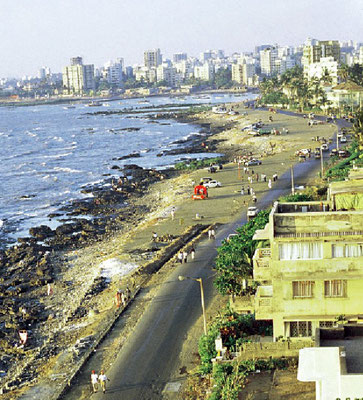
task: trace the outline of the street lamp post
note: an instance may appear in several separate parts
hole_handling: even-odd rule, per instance
[[[196,278],[183,276],[179,275],[178,278],[181,281],[189,279],[189,280],[193,280],[199,282],[200,286],[201,297],[201,301],[203,317],[204,329],[204,334],[207,335],[207,329],[206,316],[204,298],[204,292],[203,287],[202,278]]]

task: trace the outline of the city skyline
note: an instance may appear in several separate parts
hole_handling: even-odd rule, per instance
[[[224,49],[228,55],[233,52],[252,51],[257,44],[300,45],[310,36],[319,39],[353,40],[361,41],[360,22],[363,16],[362,0],[347,0],[343,6],[336,0],[331,1],[323,0],[319,1],[307,0],[296,4],[292,1],[280,0],[271,4],[266,0],[253,5],[245,1],[227,0],[221,9],[220,2],[203,0],[196,2],[188,0],[182,3],[174,1],[154,0],[152,9],[145,0],[135,4],[128,0],[121,2],[113,0],[106,4],[93,0],[62,1],[52,0],[45,3],[40,0],[35,0],[29,3],[24,0],[2,0],[2,21],[0,30],[3,40],[0,45],[3,62],[0,66],[0,77],[19,77],[25,75],[34,75],[41,66],[46,65],[54,72],[60,72],[63,66],[67,64],[71,56],[82,55],[87,63],[102,65],[108,60],[123,57],[126,65],[143,64],[143,52],[147,49],[160,48],[164,57],[171,58],[172,54],[183,51],[194,56],[207,49]],[[349,24],[341,23],[348,20]]]

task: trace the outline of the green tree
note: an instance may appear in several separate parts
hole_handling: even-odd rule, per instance
[[[269,211],[261,211],[254,219],[237,229],[238,235],[233,237],[229,240],[224,242],[217,250],[218,254],[216,260],[216,264],[215,268],[217,272],[217,276],[214,283],[218,290],[222,294],[241,294],[243,289],[243,280],[251,277],[253,268],[252,263],[252,258],[255,251],[258,246],[262,246],[265,244],[260,241],[255,241],[252,239],[254,234],[257,229],[262,229],[268,221]]]
[[[231,87],[233,83],[232,80],[232,75],[231,71],[227,68],[220,68],[215,74],[213,82],[215,85],[217,89],[222,88],[227,88]]]

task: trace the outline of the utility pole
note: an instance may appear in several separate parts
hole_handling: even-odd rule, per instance
[[[294,183],[294,177],[293,164],[291,167],[291,192],[293,196],[295,194]]]

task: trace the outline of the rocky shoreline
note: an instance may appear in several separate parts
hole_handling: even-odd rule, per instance
[[[54,229],[44,225],[31,228],[28,237],[19,238],[17,244],[5,250],[0,250],[0,345],[3,351],[0,355],[0,385],[6,382],[14,365],[20,365],[34,353],[38,353],[43,344],[49,340],[45,327],[49,325],[49,321],[57,318],[52,309],[46,306],[43,297],[55,282],[60,271],[59,264],[59,254],[84,247],[113,235],[127,225],[135,226],[141,222],[144,215],[152,211],[149,206],[136,203],[135,199],[141,198],[152,184],[175,176],[179,173],[173,169],[165,170],[145,169],[135,164],[129,164],[121,168],[116,165],[112,168],[118,171],[120,178],[116,181],[110,178],[97,185],[90,185],[83,188],[82,192],[92,197],[74,201],[48,217],[51,218],[62,216],[65,222]],[[202,124],[201,134],[175,143],[182,146],[159,155],[211,152],[216,151],[218,142],[211,137],[221,131],[221,127],[214,129]],[[91,294],[105,289],[105,281],[101,279],[94,282],[84,295],[85,299]],[[19,345],[19,333],[22,329],[28,332],[27,346]],[[83,312],[77,307],[74,316]],[[131,154],[125,158],[137,157],[137,154]],[[184,114],[183,121],[188,122]],[[159,115],[158,120],[165,117]],[[167,118],[172,118],[168,113]],[[24,381],[28,378],[23,376]],[[16,387],[18,382],[13,383]]]

